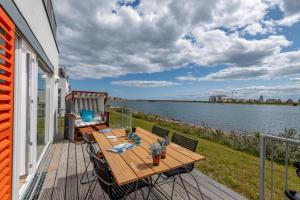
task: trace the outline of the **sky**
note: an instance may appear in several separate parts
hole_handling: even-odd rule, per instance
[[[58,29],[58,44],[60,52],[60,65],[65,66],[69,75],[72,89],[98,91],[106,91],[111,96],[133,99],[165,99],[188,100],[207,100],[210,95],[223,94],[235,98],[253,98],[258,99],[261,94],[266,98],[300,99],[300,0],[292,0],[166,0],[53,0]]]

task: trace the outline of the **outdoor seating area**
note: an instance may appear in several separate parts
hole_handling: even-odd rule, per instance
[[[102,92],[76,91],[73,91],[65,97],[66,105],[66,111],[65,138],[74,141],[80,140],[84,133],[89,133],[95,130],[97,131],[101,129],[109,127],[109,113],[105,111],[105,105],[109,94]]]
[[[38,171],[43,177],[39,186],[41,190],[34,198],[39,199],[120,199],[129,197],[125,199],[177,199],[175,200],[192,199],[219,200],[223,199],[234,200],[246,198],[206,176],[194,168],[194,163],[199,162],[206,162],[203,156],[193,152],[198,145],[196,141],[184,137],[179,134],[174,134],[170,142],[166,147],[166,155],[164,159],[160,159],[159,165],[154,165],[149,145],[154,143],[162,137],[138,127],[135,130],[135,134],[141,138],[141,143],[129,149],[125,149],[123,153],[115,153],[111,151],[115,146],[124,143],[135,144],[135,140],[122,129],[113,129],[105,134],[98,131],[93,131],[92,134],[84,135],[82,141],[73,143],[67,140],[62,139],[51,145]],[[161,128],[161,132],[168,131]],[[156,131],[159,127],[152,129]]]

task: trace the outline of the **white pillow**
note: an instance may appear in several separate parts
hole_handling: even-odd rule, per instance
[[[102,121],[103,120],[101,115],[99,113],[95,113],[94,116],[93,121]]]
[[[81,119],[81,116],[75,113],[74,112],[75,118],[76,119]]]

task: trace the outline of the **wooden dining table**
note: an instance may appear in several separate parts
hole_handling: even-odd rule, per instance
[[[189,150],[183,147],[171,142],[167,147],[167,151],[166,158],[160,160],[160,164],[158,166],[154,166],[153,163],[152,156],[150,155],[149,144],[156,143],[157,139],[161,139],[160,137],[152,133],[141,128],[137,127],[135,133],[141,137],[141,144],[137,145],[134,147],[120,154],[109,151],[112,147],[121,143],[133,143],[126,136],[124,129],[114,129],[110,132],[105,134],[97,132],[96,131],[92,133],[100,148],[103,154],[103,155],[109,166],[116,182],[120,186],[158,174],[180,167],[206,159],[205,157]],[[117,138],[110,139],[106,136],[117,136]]]

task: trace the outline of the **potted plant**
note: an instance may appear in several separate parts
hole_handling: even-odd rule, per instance
[[[157,140],[161,147],[161,152],[162,150],[161,155],[161,159],[167,158],[166,157],[166,149],[167,151],[166,147],[170,144],[170,141],[168,137],[166,137],[160,140],[160,139]]]
[[[157,143],[153,143],[155,144],[150,144],[150,150],[153,160],[153,165],[155,166],[159,165],[160,161],[161,151],[161,145]]]
[[[127,137],[128,137],[128,133],[130,133],[131,129],[132,128],[125,128],[125,132]]]

